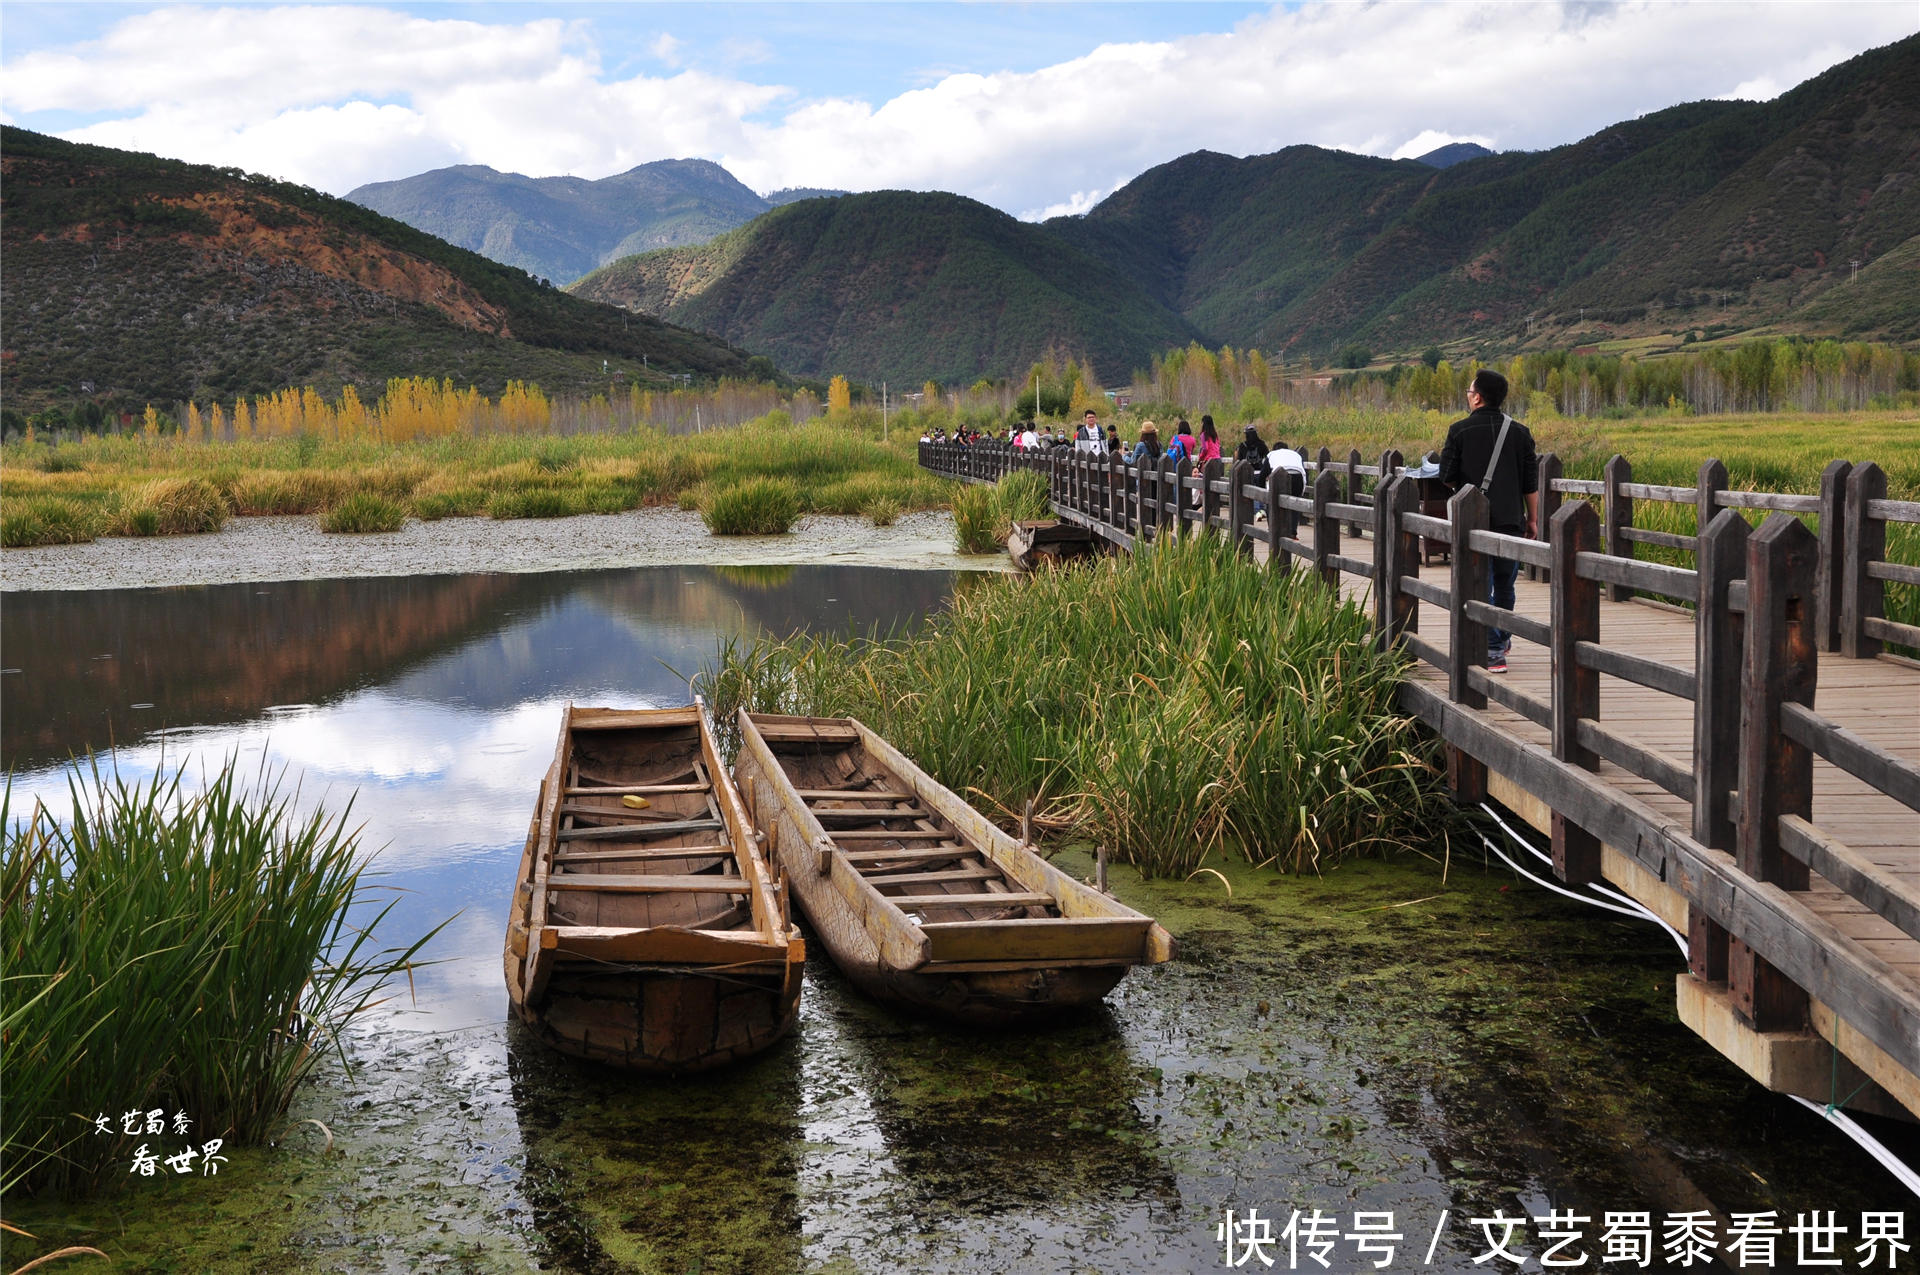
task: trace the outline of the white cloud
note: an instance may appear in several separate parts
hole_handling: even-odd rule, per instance
[[[1230,32],[1098,47],[1082,57],[1028,73],[956,73],[878,104],[847,98],[799,100],[785,88],[689,67],[671,75],[604,75],[588,27],[553,18],[513,25],[423,18],[370,7],[166,8],[126,18],[96,42],[18,57],[4,65],[0,110],[17,121],[48,110],[117,114],[66,136],[276,173],[337,192],[451,163],[480,163],[524,173],[604,176],[653,159],[694,155],[717,159],[753,188],[952,189],[1009,210],[1078,211],[1122,177],[1199,148],[1244,155],[1306,142],[1380,154],[1416,154],[1453,139],[1527,150],[1559,144],[1653,108],[1706,97],[1771,94],[1849,56],[1914,32],[1912,5],[1637,3],[1601,6],[1497,3],[1316,5],[1253,16]],[[677,68],[682,44],[668,34],[653,41],[654,57]],[[759,56],[749,42],[726,52],[735,60]]]

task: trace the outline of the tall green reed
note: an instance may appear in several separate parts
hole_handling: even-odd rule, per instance
[[[763,638],[727,644],[698,677],[726,732],[735,710],[859,716],[949,786],[1006,819],[1033,798],[1051,835],[1094,838],[1150,875],[1187,874],[1215,847],[1233,847],[1253,860],[1307,871],[1356,852],[1425,842],[1450,818],[1431,744],[1393,707],[1401,660],[1371,649],[1367,616],[1304,574],[1276,576],[1209,538],[1075,569],[988,580],[961,592],[919,631],[908,636]]]
[[[388,980],[409,969],[431,933],[406,948],[374,949],[371,934],[388,912],[369,903],[357,830],[347,826],[348,811],[299,814],[278,780],[265,775],[251,788],[239,782],[231,759],[199,793],[187,791],[180,771],[139,783],[77,769],[68,777],[73,814],[63,823],[37,804],[26,819],[11,818],[12,786],[0,800],[0,1068],[8,1088],[0,1116],[1,1188],[81,1193],[97,1185],[140,1139],[122,1137],[121,1112],[159,1108],[188,1115],[196,1145],[218,1136],[231,1145],[264,1140],[283,1116],[295,1092],[350,1019],[373,1006]],[[95,1133],[97,1114],[110,1117],[112,1134]]]

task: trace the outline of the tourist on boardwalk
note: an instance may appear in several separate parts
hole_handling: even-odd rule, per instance
[[[1139,439],[1128,459],[1128,464],[1136,467],[1143,464],[1157,464],[1162,453],[1155,423],[1149,420],[1142,424]]]
[[[1440,480],[1457,489],[1471,484],[1480,486],[1488,501],[1488,528],[1495,532],[1531,538],[1536,537],[1538,504],[1535,442],[1529,430],[1502,410],[1509,386],[1504,376],[1487,368],[1476,373],[1466,398],[1472,414],[1450,425],[1440,464]],[[1492,557],[1488,562],[1489,600],[1497,608],[1512,610],[1515,600],[1515,581],[1519,563],[1515,560]],[[1505,630],[1487,628],[1489,673],[1505,673],[1511,638]]]
[[[1269,449],[1259,435],[1256,425],[1246,425],[1243,438],[1233,457],[1235,469],[1242,460],[1248,463],[1249,468],[1243,483],[1264,489],[1267,485],[1270,472],[1268,461]],[[1265,509],[1264,502],[1256,501],[1254,505],[1255,517],[1259,516]]]
[[[1176,424],[1173,438],[1169,440],[1166,449],[1166,456],[1176,463],[1180,460],[1192,457],[1195,449],[1195,440],[1191,432],[1191,426],[1185,418],[1179,418]]]
[[[1040,439],[1035,427],[1035,422],[1030,421],[1025,424],[1017,445],[1021,450],[1037,450],[1040,445]]]
[[[1222,456],[1222,446],[1213,419],[1210,415],[1202,415],[1201,431],[1197,441],[1194,462],[1197,467]]]
[[[1304,458],[1299,452],[1289,448],[1283,440],[1276,440],[1267,458],[1269,476],[1283,470],[1288,474],[1286,494],[1297,497],[1304,494],[1306,473]],[[1284,520],[1269,516],[1269,527],[1284,526],[1286,536],[1298,538],[1298,511],[1286,510]]]
[[[1083,423],[1075,438],[1075,450],[1084,452],[1093,453],[1101,451],[1102,433],[1096,412],[1089,408],[1085,413]]]

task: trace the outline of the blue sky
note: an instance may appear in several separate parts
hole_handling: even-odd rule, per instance
[[[1291,4],[505,4],[191,5],[10,3],[0,10],[0,118],[78,139],[272,173],[336,192],[461,162],[535,174],[603,176],[655,159],[695,156],[717,160],[759,191],[790,185],[957,190],[1024,217],[1081,211],[1148,167],[1201,148],[1244,156],[1304,143],[1396,157],[1467,138],[1501,149],[1550,147],[1676,102],[1718,97],[1767,98],[1863,50],[1913,34],[1920,21],[1915,0],[1807,4],[1622,1],[1607,4],[1458,0],[1452,3]]]

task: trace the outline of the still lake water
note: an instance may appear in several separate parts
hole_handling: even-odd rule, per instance
[[[915,625],[958,587],[953,574],[844,567],[646,569],[8,595],[0,609],[0,750],[23,797],[63,809],[66,758],[107,748],[128,778],[238,756],[336,807],[351,795],[383,883],[403,892],[388,927],[397,940],[453,917],[412,989],[354,1035],[355,1075],[327,1074],[293,1113],[327,1120],[347,1155],[311,1172],[289,1152],[260,1153],[224,1207],[299,1270],[838,1271],[1202,1271],[1222,1262],[1214,1229],[1223,1207],[1287,1217],[1289,1209],[1393,1210],[1403,1239],[1393,1267],[1485,1271],[1469,1216],[1619,1209],[1732,1212],[1807,1209],[1911,1209],[1887,1175],[1820,1121],[1746,1080],[1674,1020],[1671,980],[1680,963],[1663,934],[1572,905],[1466,859],[1352,863],[1316,882],[1221,865],[1236,887],[1116,879],[1122,898],[1163,918],[1183,943],[1178,962],[1131,975],[1100,1009],[1027,1034],[972,1034],[889,1013],[850,990],[812,944],[799,1030],[764,1057],[718,1076],[643,1082],[556,1058],[506,1022],[499,958],[508,886],[564,703],[649,706],[687,702],[686,679],[727,635]],[[152,1196],[117,1222],[178,1234],[175,1196]],[[1920,1148],[1907,1130],[1874,1124],[1910,1158]],[[1342,1240],[1331,1269],[1372,1269]]]

